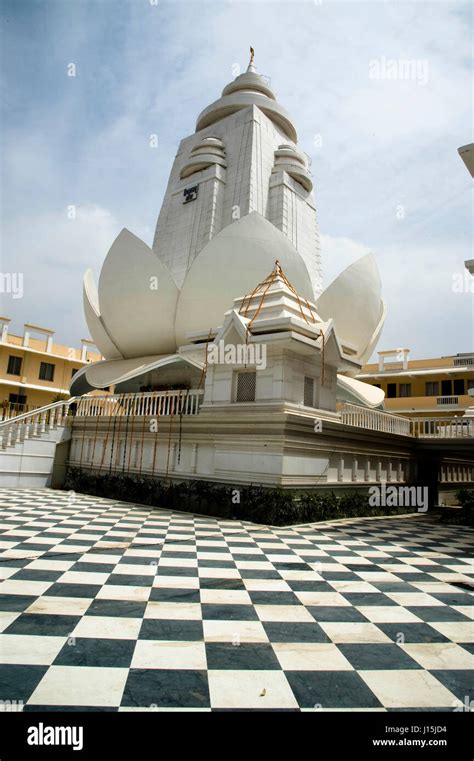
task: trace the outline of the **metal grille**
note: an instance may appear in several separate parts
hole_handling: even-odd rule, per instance
[[[256,385],[256,372],[239,372],[237,375],[236,398],[236,402],[251,402],[255,401]]]
[[[310,377],[305,376],[304,381],[304,398],[303,400],[304,406],[310,407],[314,407],[314,379]]]

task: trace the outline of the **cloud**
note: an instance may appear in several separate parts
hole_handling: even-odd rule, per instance
[[[11,332],[21,334],[23,322],[30,321],[58,331],[57,338],[68,344],[75,344],[88,333],[82,313],[82,292],[81,283],[85,260],[99,272],[104,254],[120,230],[120,225],[108,210],[93,205],[76,208],[74,218],[69,218],[67,207],[60,212],[31,216],[25,215],[11,223],[4,225],[2,232],[2,247],[8,251],[15,251],[15,257],[5,257],[1,267],[3,271],[23,273],[24,290],[23,299],[15,299],[4,293],[2,310],[13,320]]]
[[[474,350],[473,309],[474,278],[470,278],[463,266],[463,247],[452,243],[447,250],[444,246],[408,247],[386,246],[375,253],[382,281],[382,294],[387,306],[387,317],[378,349],[391,349],[403,345],[412,350],[412,355],[420,357],[426,355],[426,347],[436,341],[436,351],[433,356]],[[347,238],[339,238],[323,235],[321,241],[324,266],[324,287],[328,286],[333,279],[344,269],[359,258],[371,252],[367,245]]]
[[[327,288],[332,281],[339,275],[341,271],[347,267],[359,258],[366,255],[371,252],[370,248],[361,242],[357,242],[348,238],[340,238],[327,235],[321,235],[321,251],[323,263],[323,287]]]

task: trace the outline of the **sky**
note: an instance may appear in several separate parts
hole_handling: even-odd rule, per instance
[[[57,330],[55,340],[73,346],[89,334],[82,313],[82,273],[91,266],[97,278],[109,247],[124,226],[151,245],[169,173],[180,139],[194,132],[196,117],[248,63],[249,45],[254,46],[257,70],[268,77],[280,103],[290,112],[298,129],[299,145],[311,158],[321,238],[324,287],[349,263],[370,251],[376,255],[389,314],[377,349],[411,348],[411,359],[474,351],[474,279],[468,277],[463,261],[473,257],[473,182],[456,149],[473,141],[472,53],[473,5],[462,0],[380,0],[340,2],[336,0],[212,0],[2,0],[0,5],[1,123],[0,227],[1,272],[17,278],[14,292],[0,294],[2,315],[12,317],[11,332],[20,332],[27,321]],[[150,135],[158,135],[158,146],[150,146]]]

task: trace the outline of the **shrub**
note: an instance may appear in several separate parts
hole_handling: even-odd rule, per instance
[[[468,510],[474,510],[474,489],[463,488],[456,493],[456,497],[462,507]]]
[[[245,486],[234,486],[198,480],[193,481],[171,482],[138,475],[96,473],[69,466],[64,489],[124,501],[139,503],[162,508],[213,516],[223,519],[236,519],[270,525],[282,526],[361,516],[370,516],[411,512],[411,508],[387,508],[369,505],[367,495],[358,491],[338,495],[331,491],[290,490],[277,487]]]
[[[474,526],[474,489],[463,488],[456,493],[456,497],[462,509],[442,508],[441,521],[447,523],[468,525],[469,526]]]

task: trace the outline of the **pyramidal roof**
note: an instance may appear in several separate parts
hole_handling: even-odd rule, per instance
[[[254,104],[263,111],[273,123],[277,125],[284,135],[292,141],[297,143],[297,133],[292,119],[286,110],[277,102],[275,94],[264,77],[257,72],[253,59],[253,52],[246,72],[238,76],[223,89],[221,97],[201,112],[196,123],[196,132],[201,130],[232,114]]]
[[[299,294],[286,277],[278,261],[276,261],[273,271],[250,293],[243,297],[235,299],[233,307],[246,322],[247,330],[254,334],[259,333],[291,326],[291,329],[312,337],[320,335],[323,324],[317,313],[315,305]]]

